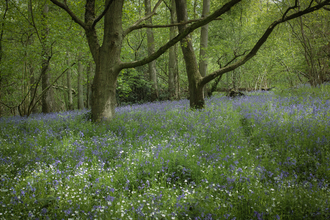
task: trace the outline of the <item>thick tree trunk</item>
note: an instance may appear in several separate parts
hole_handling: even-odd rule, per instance
[[[205,77],[207,72],[207,68],[208,64],[207,59],[207,55],[206,50],[208,46],[208,24],[201,27],[200,46],[200,51],[199,66],[199,70],[202,77]],[[207,17],[209,13],[210,9],[210,0],[203,0],[203,9],[202,18]],[[208,91],[207,86],[205,86],[204,89],[204,95],[206,96]]]
[[[72,93],[71,76],[71,69],[72,68],[68,69],[67,74],[67,85],[68,91],[67,89],[68,95],[68,104],[67,109],[69,110],[73,110],[73,102]],[[70,55],[68,51],[67,53],[67,65],[69,66],[71,62]]]
[[[104,18],[104,37],[102,46],[95,50],[96,42],[89,39],[90,48],[92,52],[96,67],[92,90],[93,101],[92,104],[92,117],[93,121],[98,122],[105,120],[109,121],[115,116],[116,94],[116,88],[117,80],[120,70],[120,55],[122,44],[123,33],[122,26],[122,12],[123,0],[116,0],[111,5]],[[92,33],[86,33],[88,37]],[[111,55],[111,59],[109,59],[109,54]]]
[[[190,107],[199,109],[204,107],[205,103],[204,98],[203,86],[201,86],[199,82],[202,78],[201,74],[200,74],[198,66],[196,57],[194,52],[192,43],[190,35],[187,35],[181,42],[181,47],[183,54],[185,62],[188,79],[189,86],[190,102]],[[188,20],[186,2],[185,0],[176,0],[177,17],[179,23]],[[179,33],[182,33],[185,29],[187,25],[179,25]]]
[[[46,89],[50,84],[50,75],[48,71],[49,65],[50,60],[48,56],[49,56],[47,49],[48,44],[47,46],[46,40],[48,36],[48,35],[47,14],[49,9],[48,4],[45,4],[43,9],[42,16],[43,29],[42,32],[43,49],[42,54],[42,66],[41,70],[42,78],[42,90]],[[52,105],[51,88],[49,88],[44,94],[42,97],[42,112],[44,113],[48,113],[52,111]]]
[[[84,99],[83,92],[83,67],[81,59],[82,59],[82,54],[79,54],[78,59],[78,109],[84,109],[84,101],[83,97]]]
[[[156,63],[156,59],[148,64],[149,73],[149,77],[152,84],[152,101],[155,101],[158,97],[158,85],[157,78]],[[153,54],[155,51],[155,44],[154,39],[153,30],[148,28],[146,31],[147,33],[148,54],[149,55]],[[145,0],[145,13],[146,15],[151,13],[151,5],[150,0]],[[146,21],[146,22],[148,25],[152,25],[152,18],[151,18]]]
[[[108,61],[107,53],[104,53],[104,56],[100,56],[100,59],[104,61],[102,62],[96,62],[96,67],[95,74],[93,82],[92,91],[93,89],[92,96],[92,113],[93,121],[99,122],[103,120],[109,121],[113,118],[115,114],[116,96],[116,91],[117,77],[120,71],[116,68],[114,64],[109,64],[109,62],[104,62],[107,58]]]
[[[176,44],[169,49],[169,61],[168,66],[169,64],[168,83],[168,87],[169,99],[179,99],[179,95],[178,76],[178,67],[177,48],[177,44]],[[176,22],[176,13],[175,0],[171,0],[171,24],[177,23]],[[170,40],[172,40],[177,34],[177,27],[173,26],[174,27],[170,27]]]

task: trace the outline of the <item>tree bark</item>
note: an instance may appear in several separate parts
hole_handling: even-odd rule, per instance
[[[35,79],[34,74],[34,69],[33,64],[30,60],[28,64],[28,69],[30,77],[30,84],[31,88],[30,93],[30,105],[28,106],[35,106],[35,94],[37,88],[36,87]],[[32,4],[31,0],[29,1],[28,2],[28,20],[32,22],[33,22],[31,16],[33,12],[32,9]],[[33,35],[31,35],[31,36],[28,40],[28,45],[32,45],[34,41]],[[27,110],[33,113],[37,113],[37,108],[35,107],[33,109],[29,109]]]
[[[152,89],[151,93],[152,101],[156,101],[154,100],[158,99],[158,86],[157,77],[156,64],[156,60],[152,61],[153,62],[148,63],[149,74],[149,78],[152,85]],[[153,31],[153,30],[149,28],[146,30],[147,34],[148,54],[149,55],[153,54],[155,51],[155,45]],[[145,0],[145,14],[147,15],[151,13],[151,5],[150,0]],[[152,17],[151,17],[145,22],[149,25],[152,25]]]
[[[64,85],[67,85],[66,78],[65,76],[67,75],[63,75],[62,80],[63,89],[64,88],[66,88],[61,91],[63,91],[63,95],[64,105],[65,105],[64,107],[64,111],[67,111],[68,109],[68,104],[69,106],[68,101],[68,97],[67,88],[68,90],[67,86]],[[68,62],[68,60],[65,61]]]
[[[98,41],[93,37],[96,33],[94,28],[90,27],[86,29],[86,34],[88,38],[90,48],[95,62],[96,67],[92,90],[93,90],[92,115],[93,121],[98,122],[102,120],[110,120],[115,116],[116,94],[116,90],[117,78],[121,69],[119,68],[120,60],[120,55],[123,37],[122,22],[122,14],[123,0],[115,0],[111,5],[104,17],[104,35],[102,47],[97,47]],[[111,55],[111,58],[108,56]]]
[[[186,66],[186,70],[188,77],[189,88],[190,102],[190,108],[203,108],[205,104],[204,99],[203,86],[198,83],[202,78],[201,74],[200,74],[197,62],[190,35],[188,35],[181,40],[181,47]],[[183,22],[188,20],[186,0],[176,0],[176,5],[178,23]],[[183,33],[186,28],[186,25],[181,25],[177,27],[179,28],[179,33]]]
[[[83,87],[83,71],[82,58],[82,54],[79,54],[78,59],[78,109],[84,109],[84,104]]]
[[[34,97],[35,99],[34,92],[35,94],[37,87],[36,89],[36,84],[34,74],[34,68],[32,64],[30,63],[28,67],[29,68],[30,78],[30,88],[31,86],[30,95],[30,103],[28,103],[32,106],[34,106],[35,102],[35,101]],[[37,108],[35,107],[32,109],[28,111],[31,111],[33,113],[37,113]]]
[[[92,74],[92,65],[93,65],[91,61],[89,61],[88,64],[87,69],[86,67],[87,73],[87,108],[90,109],[92,104],[92,83],[91,81],[93,77]]]
[[[42,79],[42,90],[46,89],[50,84],[50,76],[49,72],[48,72],[50,59],[49,58],[49,50],[48,52],[47,46],[48,46],[46,42],[48,35],[47,15],[49,9],[48,4],[45,4],[42,13],[42,33],[41,35],[43,43],[42,56],[42,65],[41,69]],[[49,89],[42,97],[42,112],[45,113],[50,113],[52,110],[52,104],[51,89]]]
[[[204,77],[206,76],[208,63],[206,50],[208,46],[208,24],[205,25],[201,27],[200,46],[200,51],[199,66],[199,70],[202,77]],[[207,17],[209,13],[210,9],[210,0],[203,0],[203,7],[202,18]],[[206,96],[208,91],[207,86],[207,85],[205,85],[204,90],[204,96]]]
[[[3,13],[1,25],[0,40],[0,65],[2,61],[3,49],[2,45],[3,39],[4,29],[5,25],[5,21],[7,13],[9,9],[9,0],[6,0],[5,7],[5,9]],[[0,101],[2,100],[2,87],[3,79],[3,75],[0,71]],[[1,117],[3,113],[2,104],[0,103],[0,117]]]
[[[169,99],[179,99],[179,87],[178,82],[179,78],[178,75],[178,67],[177,48],[177,44],[176,44],[169,49],[169,60],[168,67],[169,65],[168,82],[168,87]],[[171,16],[171,24],[177,23],[176,22],[176,13],[175,0],[171,0],[171,10],[170,8]],[[170,40],[172,40],[177,34],[177,27],[173,26],[171,27],[170,28]]]
[[[67,74],[67,84],[68,92],[67,90],[68,94],[68,104],[67,109],[69,110],[73,110],[73,102],[72,93],[71,76],[71,69],[72,68],[68,69]],[[70,54],[71,53],[67,52],[67,65],[69,66],[71,62]]]

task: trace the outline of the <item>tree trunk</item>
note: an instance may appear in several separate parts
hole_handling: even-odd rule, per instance
[[[65,76],[67,75],[63,75],[62,80],[62,84],[65,89],[61,90],[63,91],[63,95],[64,105],[65,105],[63,110],[66,111],[68,110],[68,100],[67,91],[67,87],[64,85],[67,85],[66,78]]]
[[[120,68],[120,55],[123,37],[122,22],[122,12],[123,0],[116,0],[111,5],[104,18],[104,35],[102,47],[97,46],[97,42],[91,35],[95,33],[95,29],[87,29],[86,34],[88,38],[90,48],[92,52],[95,64],[95,74],[93,82],[92,91],[93,100],[92,105],[92,117],[93,121],[98,122],[105,120],[109,121],[115,116],[116,94],[116,90],[117,78],[121,69]],[[109,59],[109,55],[111,55],[111,59]]]
[[[157,78],[156,63],[156,59],[148,64],[149,73],[149,77],[152,84],[152,101],[155,101],[158,97],[158,87]],[[147,34],[148,54],[149,55],[153,54],[155,51],[155,45],[153,31],[153,30],[149,28],[146,30]],[[151,13],[151,5],[150,0],[145,0],[145,13],[146,15]],[[152,18],[149,18],[146,22],[146,24],[151,25],[152,25]]]
[[[30,79],[31,90],[30,93],[30,106],[34,106],[33,109],[29,110],[30,111],[33,113],[37,113],[37,109],[35,105],[34,107],[35,102],[35,98],[34,93],[35,93],[37,88],[36,89],[36,84],[34,74],[34,69],[32,65],[32,64],[29,65]]]
[[[177,48],[177,44],[176,44],[169,49],[169,61],[168,66],[169,64],[168,83],[168,87],[169,99],[179,99],[179,95],[178,76],[178,67]],[[174,24],[176,20],[176,13],[175,0],[171,0],[171,24]],[[170,27],[170,40],[174,38],[177,34],[177,27],[173,26],[174,27]]]
[[[78,109],[84,109],[83,88],[83,70],[82,59],[81,61],[82,57],[82,54],[79,54],[78,59]]]
[[[87,108],[90,109],[92,104],[92,81],[91,83],[92,77],[92,65],[93,65],[91,61],[87,63],[89,64],[88,65],[86,69],[87,69]]]
[[[48,91],[46,91],[42,97],[42,112],[45,113],[49,113],[52,111],[51,102],[52,102],[51,95],[51,88],[49,88]],[[42,64],[42,71],[41,69],[42,77],[42,90],[46,89],[50,84],[50,74],[46,72],[48,72],[49,61],[48,63],[47,60],[44,60]]]
[[[67,85],[68,91],[67,89],[68,95],[68,104],[67,109],[69,110],[73,110],[73,101],[72,94],[71,77],[71,69],[72,68],[68,69],[67,74]],[[71,62],[70,55],[68,51],[67,53],[67,65],[69,66]]]
[[[9,9],[9,0],[6,0],[5,6],[6,5],[4,10],[3,13],[1,21],[2,21],[1,24],[0,29],[1,27],[0,38],[0,66],[2,62],[3,49],[2,44],[4,31],[6,15]],[[2,100],[2,96],[3,92],[2,90],[3,76],[2,72],[0,70],[0,101]],[[0,103],[0,117],[2,117],[3,113],[2,104]]]
[[[211,88],[207,91],[208,97],[211,97],[213,93],[217,90],[217,87],[222,78],[223,75],[220,75],[220,76],[216,78],[211,86]],[[228,77],[227,78],[228,80]],[[228,83],[227,84],[228,86]]]
[[[201,86],[199,82],[202,78],[198,68],[197,60],[194,52],[190,35],[188,35],[181,40],[181,47],[183,54],[185,62],[188,79],[189,86],[190,102],[190,107],[198,109],[204,107],[205,103],[204,99],[203,86]],[[178,23],[183,22],[188,20],[186,2],[185,0],[176,0],[176,4]],[[182,33],[185,29],[187,25],[181,25],[177,27],[179,28],[179,33]]]
[[[232,89],[235,91],[237,91],[238,87],[237,82],[238,84],[237,80],[237,76],[236,69],[231,72],[232,82]]]
[[[3,79],[1,71],[0,72],[0,101],[2,101],[2,81]],[[2,39],[0,39],[0,63],[1,65],[2,57],[2,51],[3,53],[2,48]],[[3,112],[2,108],[2,104],[0,102],[0,117],[2,117]]]
[[[1,71],[0,74],[0,101],[2,101],[2,80]],[[2,105],[0,102],[0,118],[1,118],[3,114]],[[0,64],[1,62],[1,57],[0,58]],[[0,51],[0,56],[1,56],[1,52]]]
[[[93,121],[99,122],[103,120],[110,120],[114,117],[115,113],[116,97],[116,91],[117,77],[119,73],[119,69],[115,67],[115,63],[104,62],[109,60],[106,52],[101,50],[103,55],[100,55],[100,61],[96,61],[96,67],[95,74],[93,82],[92,90],[92,113]]]
[[[29,61],[28,63],[28,67],[30,78],[30,84],[31,88],[30,95],[30,106],[34,106],[35,103],[35,93],[37,88],[36,87],[34,73],[34,69],[32,61]],[[33,21],[32,20],[31,16],[33,12],[32,11],[32,2],[30,1],[28,1],[28,20],[31,21]],[[28,45],[32,45],[34,41],[33,36],[32,34],[28,40]],[[28,109],[29,112],[33,113],[37,113],[37,108],[35,107],[32,108],[34,109]]]
[[[208,66],[206,50],[208,46],[208,24],[201,27],[200,46],[200,50],[199,67],[199,71],[202,77],[205,77],[207,72],[207,66]],[[210,9],[210,0],[203,0],[203,9],[202,18],[207,17],[209,13]],[[204,89],[204,96],[206,96],[208,91],[207,90],[207,86],[205,86]]]
[[[48,36],[48,35],[47,14],[49,9],[48,4],[45,4],[43,9],[42,16],[42,39],[43,43],[42,56],[42,66],[41,70],[42,78],[42,90],[46,89],[50,84],[50,75],[48,71],[50,59],[49,60],[49,55],[47,49],[48,44],[47,46],[46,40]],[[46,91],[42,97],[42,112],[44,113],[48,113],[52,111],[52,105],[51,88]]]

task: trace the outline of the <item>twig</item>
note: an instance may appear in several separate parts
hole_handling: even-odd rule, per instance
[[[34,104],[28,112],[28,116],[30,115],[32,110],[41,99],[44,94],[48,91],[50,87],[54,85],[60,77],[62,77],[63,74],[67,72],[67,70],[71,68],[72,66],[76,64],[77,63],[73,63],[72,65],[71,63],[71,66],[65,69],[51,84],[43,90]]]

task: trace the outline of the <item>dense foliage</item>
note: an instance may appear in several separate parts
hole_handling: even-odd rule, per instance
[[[0,219],[134,219],[314,219],[326,219],[330,217],[329,191],[330,168],[330,87],[323,86],[316,89],[305,87],[295,90],[278,90],[273,93],[261,92],[248,94],[248,96],[233,99],[217,95],[207,100],[207,107],[202,110],[190,111],[187,100],[158,102],[139,105],[131,105],[117,108],[117,117],[110,123],[93,124],[89,120],[89,113],[85,111],[74,111],[46,114],[35,114],[28,118],[15,116],[0,119]]]
[[[45,57],[50,57],[48,73],[50,77],[50,84],[69,66],[72,74],[64,74],[51,88],[52,111],[63,111],[78,107],[78,75],[82,73],[83,96],[85,107],[90,108],[91,91],[90,86],[93,81],[95,69],[88,47],[83,30],[70,17],[66,12],[48,1],[11,1],[7,0],[0,3],[0,115],[15,115],[19,114],[17,107],[21,107],[21,115],[25,115],[35,88],[37,97],[42,93],[40,78],[41,66]],[[326,8],[307,15],[278,27],[259,51],[257,56],[247,63],[233,71],[226,73],[219,82],[218,89],[239,88],[257,89],[273,87],[294,87],[302,83],[319,84],[330,79],[329,64],[330,38],[329,30],[330,24],[328,5]],[[208,74],[226,65],[234,58],[240,58],[243,53],[251,49],[268,26],[276,19],[282,16],[287,8],[294,5],[294,0],[272,1],[261,1],[255,0],[240,3],[218,20],[209,23],[209,35],[207,52],[208,58]],[[124,70],[119,75],[117,85],[117,105],[145,102],[151,100],[150,89],[151,88],[147,65],[141,67]],[[128,34],[123,43],[121,57],[123,62],[140,60],[147,55],[148,48],[145,29],[140,29]],[[156,60],[156,64],[159,90],[159,101],[171,98],[168,93],[169,85],[169,53],[167,52]],[[124,30],[129,27],[145,15],[143,1],[132,1],[125,1],[123,23]],[[180,97],[187,97],[188,91],[188,82],[181,50],[177,50],[178,69],[179,75],[178,80],[180,87]],[[153,16],[153,25],[167,25],[171,23],[170,11],[171,1],[165,0],[157,10],[157,15]],[[189,19],[199,19],[202,14],[203,0],[187,1]],[[170,36],[169,28],[154,28],[155,42],[156,49],[168,41]],[[67,1],[68,7],[82,19],[84,14],[85,1]],[[192,32],[192,40],[196,52],[200,46],[200,29]],[[220,1],[211,0],[211,12],[227,1]],[[96,26],[98,36],[102,38],[104,26],[103,21]],[[103,1],[96,1],[97,15],[103,9]],[[69,78],[71,82],[73,99],[71,104],[69,96]],[[311,2],[306,0],[299,0],[302,9]],[[47,39],[42,39],[42,30],[47,30]],[[41,112],[41,100],[34,111]],[[79,71],[78,65],[71,64],[81,62],[83,72]],[[46,5],[50,9],[44,17],[43,10]],[[47,56],[43,55],[43,50],[47,50]],[[153,7],[157,1],[151,1]]]

